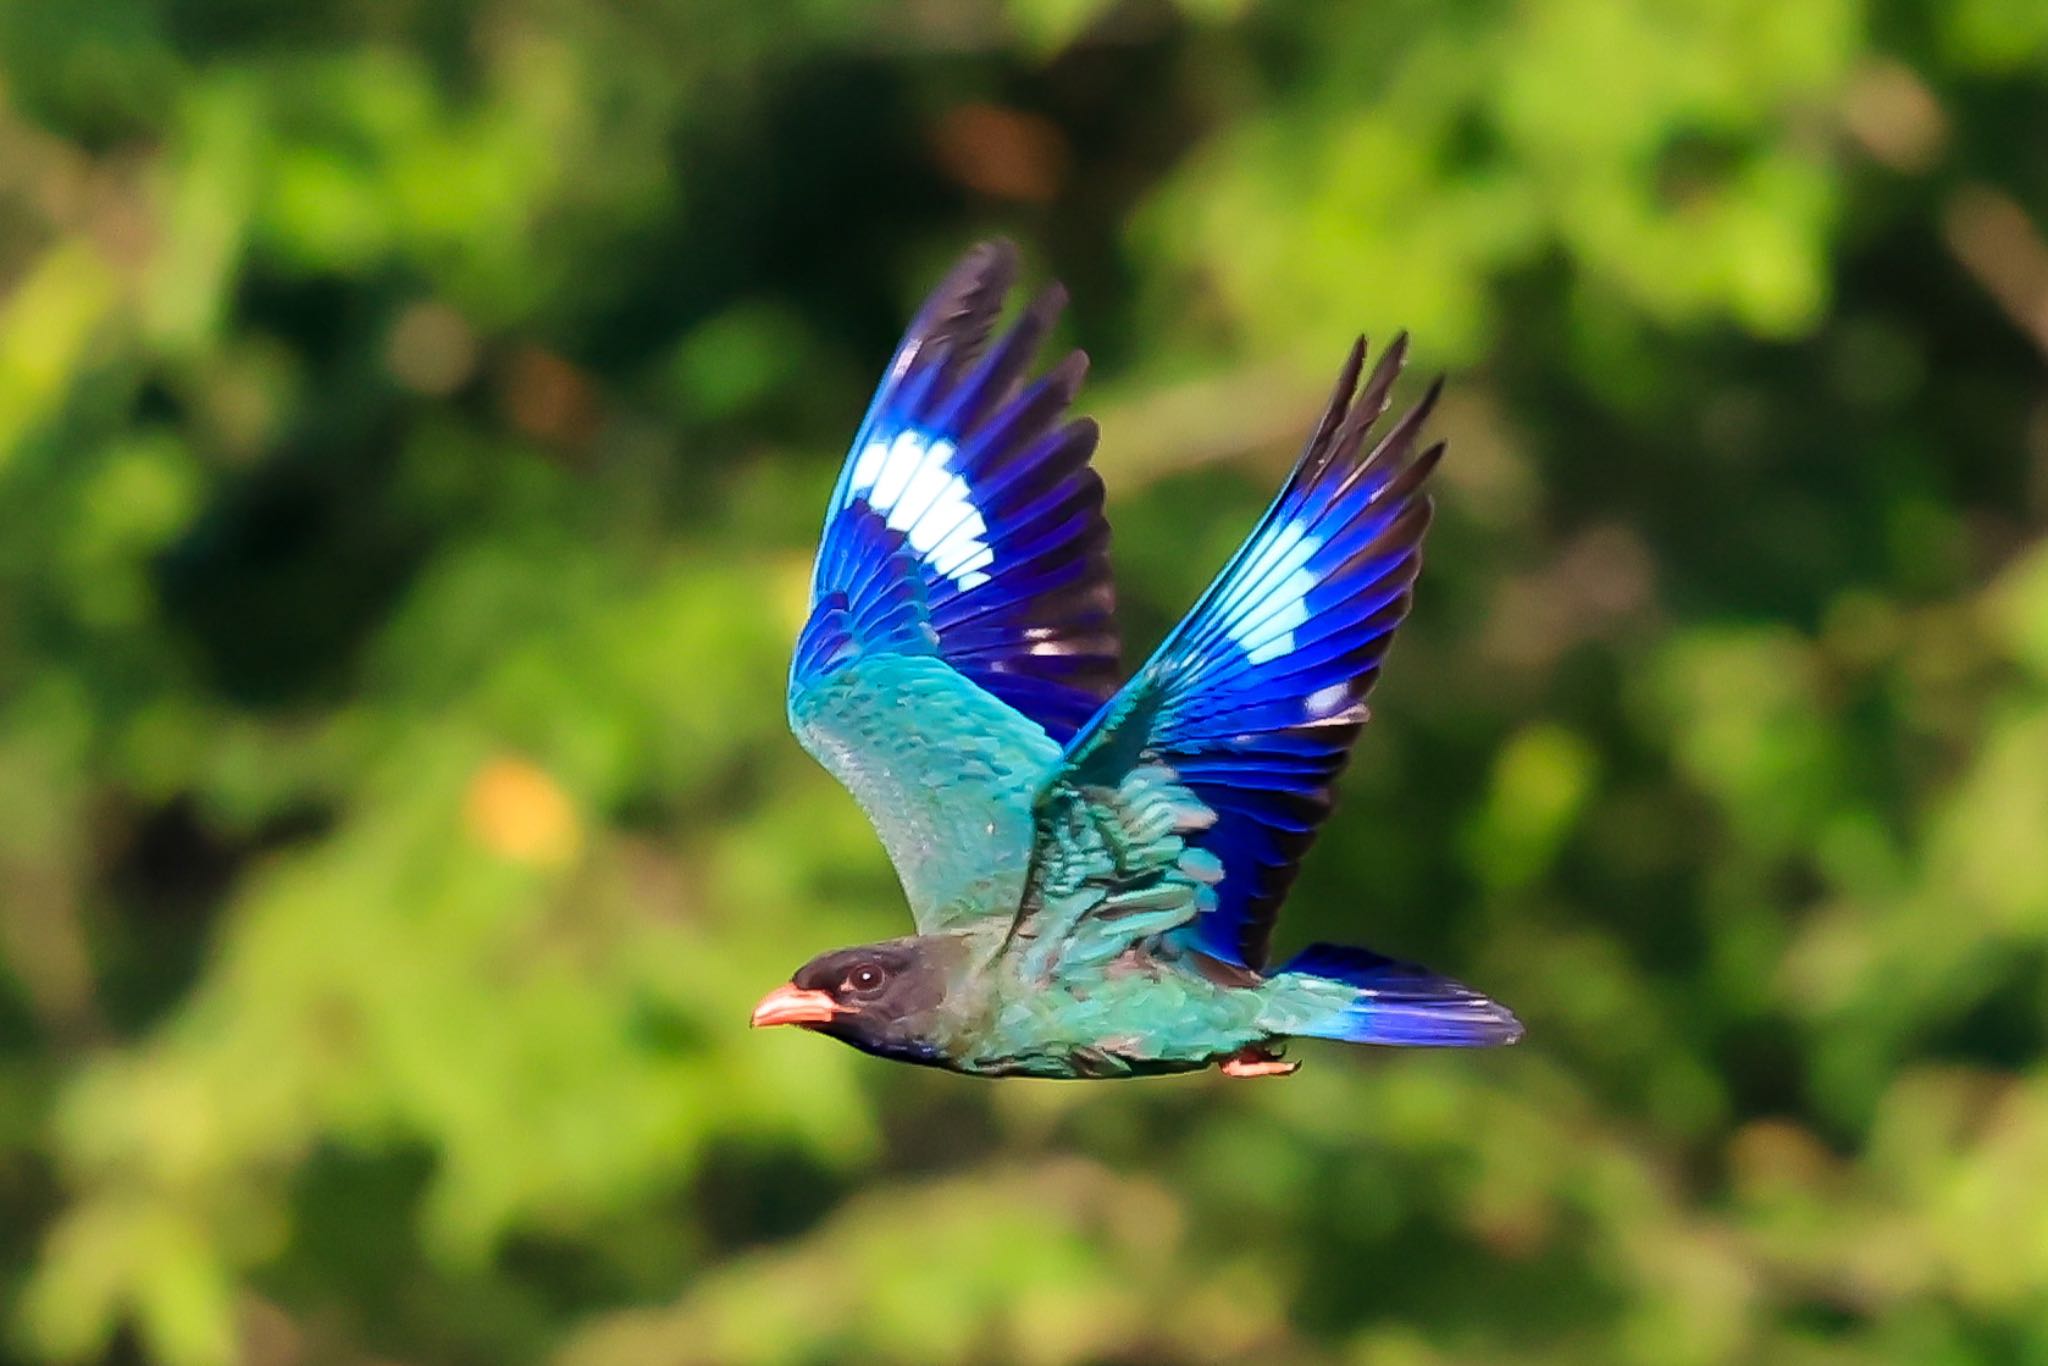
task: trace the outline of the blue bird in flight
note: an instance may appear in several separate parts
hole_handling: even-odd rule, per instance
[[[1332,808],[1334,783],[1367,719],[1366,699],[1409,604],[1432,508],[1423,488],[1444,447],[1418,443],[1441,382],[1375,436],[1407,348],[1398,338],[1367,374],[1361,338],[1296,466],[1255,530],[1150,660],[1123,681],[1094,423],[1067,414],[1087,363],[1076,351],[1033,380],[1032,359],[1066,301],[1054,285],[997,330],[1018,262],[1006,242],[973,249],[923,303],[890,362],[832,492],[788,687],[788,717],[799,742],[847,787],[871,820],[901,880],[917,933],[819,955],[759,1003],[754,1025],[800,1024],[875,1055],[973,1074],[1103,1078],[1218,1068],[1234,1076],[1286,1075],[1283,1044],[1297,1036],[1386,1045],[1482,1046],[1515,1042],[1522,1028],[1506,1007],[1433,971],[1360,948],[1318,944],[1274,967],[1267,962],[1270,933],[1302,857]]]

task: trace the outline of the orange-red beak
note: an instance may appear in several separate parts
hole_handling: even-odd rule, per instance
[[[756,1006],[750,1021],[752,1027],[798,1024],[808,1025],[827,1022],[844,1009],[824,991],[800,989],[793,984],[786,984],[768,993]]]

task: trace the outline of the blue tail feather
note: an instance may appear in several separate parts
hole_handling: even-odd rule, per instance
[[[1290,960],[1277,976],[1297,975],[1341,983],[1356,989],[1354,1001],[1300,1033],[1350,1042],[1412,1046],[1475,1047],[1514,1043],[1522,1037],[1522,1025],[1509,1009],[1477,991],[1416,964],[1395,960],[1366,949],[1317,943]]]

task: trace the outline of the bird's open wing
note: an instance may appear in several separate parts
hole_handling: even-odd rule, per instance
[[[1263,968],[1273,920],[1303,854],[1333,803],[1332,785],[1368,715],[1364,704],[1393,633],[1407,613],[1431,505],[1421,489],[1443,448],[1414,449],[1436,388],[1369,447],[1365,443],[1406,353],[1398,339],[1359,390],[1364,343],[1353,348],[1327,411],[1286,484],[1253,534],[1154,656],[1070,744],[1060,770],[1038,800],[1038,857],[1021,935],[1035,940],[1029,951],[1050,956],[1063,938],[1084,956],[1100,957],[1119,939],[1171,932],[1177,942],[1228,964]]]
[[[1029,854],[1031,800],[1067,739],[1115,687],[1119,655],[1100,481],[1088,464],[1097,437],[1093,422],[1065,415],[1086,363],[1077,351],[1030,385],[1024,375],[1065,298],[1054,286],[993,341],[994,325],[1016,272],[1015,251],[1001,243],[977,247],[933,291],[902,340],[849,453],[831,500],[813,574],[811,612],[797,645],[788,691],[791,725],[799,739],[860,800],[893,860],[921,930],[929,931],[977,909],[1010,909],[1020,894]]]

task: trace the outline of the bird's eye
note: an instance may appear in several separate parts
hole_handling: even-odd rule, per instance
[[[848,984],[854,991],[869,992],[881,987],[884,979],[884,972],[878,966],[871,964],[862,964],[852,970],[847,980]]]

